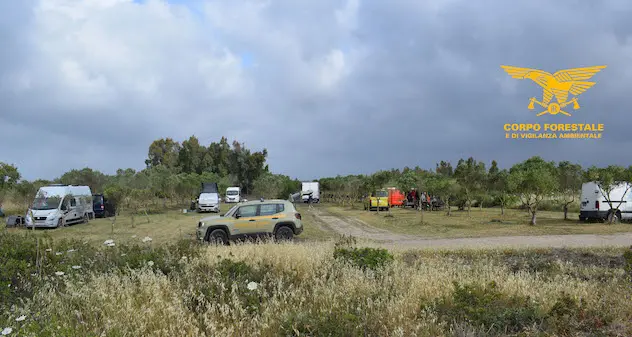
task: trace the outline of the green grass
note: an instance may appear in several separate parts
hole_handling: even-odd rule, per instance
[[[161,214],[140,215],[135,217],[133,228],[132,219],[129,215],[118,216],[113,227],[112,222],[114,218],[95,219],[86,224],[78,224],[63,228],[55,229],[35,229],[36,235],[48,235],[54,239],[74,238],[96,244],[102,244],[105,240],[112,239],[116,242],[127,243],[138,242],[146,236],[152,238],[152,242],[157,244],[171,242],[181,239],[189,239],[194,240],[196,227],[199,219],[216,213],[184,213],[180,210],[171,210]],[[313,217],[305,216],[306,210],[299,206],[299,212],[304,215],[303,220],[305,228],[303,233],[298,236],[298,240],[323,240],[334,237],[331,233],[322,231],[319,226],[312,226]],[[220,213],[225,213],[234,205],[221,203]],[[23,233],[25,228],[10,228],[9,233]]]
[[[469,217],[467,211],[459,211],[453,209],[451,216],[446,216],[446,211],[423,212],[423,224],[420,213],[411,209],[392,208],[390,217],[387,212],[382,211],[379,215],[374,211],[368,212],[357,206],[353,209],[328,205],[324,208],[334,215],[358,218],[370,225],[397,233],[418,235],[435,238],[476,237],[523,235],[591,234],[609,234],[627,232],[632,232],[632,224],[626,223],[612,225],[601,223],[584,223],[578,221],[578,213],[568,213],[569,220],[563,220],[563,212],[541,211],[537,212],[537,226],[529,226],[530,216],[526,211],[512,209],[506,210],[503,217],[499,208],[472,208]]]

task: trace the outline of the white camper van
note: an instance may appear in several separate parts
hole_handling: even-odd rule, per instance
[[[632,187],[627,183],[620,184],[614,187],[610,193],[610,198],[614,209],[618,206],[618,210],[612,212],[606,194],[599,186],[596,182],[587,182],[582,185],[582,192],[579,218],[581,221],[590,220],[606,220],[612,213],[616,221],[621,220],[628,220],[632,219]]]
[[[319,192],[319,182],[303,182],[302,185],[302,191],[301,189],[302,198],[303,202],[308,202],[310,193],[312,196],[312,202],[317,203],[319,202],[320,193]]]
[[[64,224],[68,225],[78,223],[85,223],[94,218],[94,213],[92,199],[92,192],[88,186],[56,185],[45,186],[40,188],[37,193],[33,203],[26,216],[26,227],[43,227],[56,228]]]
[[[198,207],[197,205],[198,212],[214,212],[219,213],[220,209],[220,204],[219,206],[220,198],[217,183],[202,183],[202,190],[198,198]]]
[[[240,201],[240,188],[238,187],[228,187],[226,190],[225,202],[228,203],[239,203]]]

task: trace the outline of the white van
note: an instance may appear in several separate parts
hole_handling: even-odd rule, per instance
[[[228,187],[226,190],[225,202],[228,203],[239,203],[240,201],[240,188],[238,187]]]
[[[37,193],[33,203],[26,216],[26,227],[43,227],[56,228],[65,223],[67,225],[78,223],[85,223],[94,218],[94,213],[92,199],[92,192],[88,186],[56,185],[45,186],[40,188]]]
[[[312,196],[312,202],[317,203],[319,202],[320,196],[319,186],[319,182],[302,182],[302,187],[301,191],[302,197],[303,202],[308,202],[310,193]]]
[[[611,212],[610,206],[606,197],[606,193],[602,190],[596,182],[587,182],[582,185],[582,192],[579,218],[581,221],[590,220],[607,220]],[[632,186],[628,183],[622,183],[615,186],[610,193],[610,198],[614,208],[618,207],[618,211],[613,215],[617,218],[614,220],[628,220],[632,219]]]

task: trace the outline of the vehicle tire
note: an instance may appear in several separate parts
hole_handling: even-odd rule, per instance
[[[609,223],[616,224],[620,223],[621,219],[621,215],[619,211],[615,212],[617,213],[611,212],[609,213],[607,218],[607,222]]]
[[[281,226],[275,231],[274,236],[276,241],[292,241],[294,236],[294,233],[292,229],[288,226]]]
[[[215,229],[209,233],[207,238],[207,242],[212,245],[227,245],[228,243],[228,237],[225,231],[221,229]]]

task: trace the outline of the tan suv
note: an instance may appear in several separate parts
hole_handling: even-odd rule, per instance
[[[224,215],[206,217],[201,219],[196,232],[198,240],[220,244],[227,244],[231,240],[249,237],[268,236],[272,235],[277,240],[292,240],[294,236],[302,233],[303,227],[300,215],[290,201],[274,199],[270,200],[244,202],[234,206]]]

